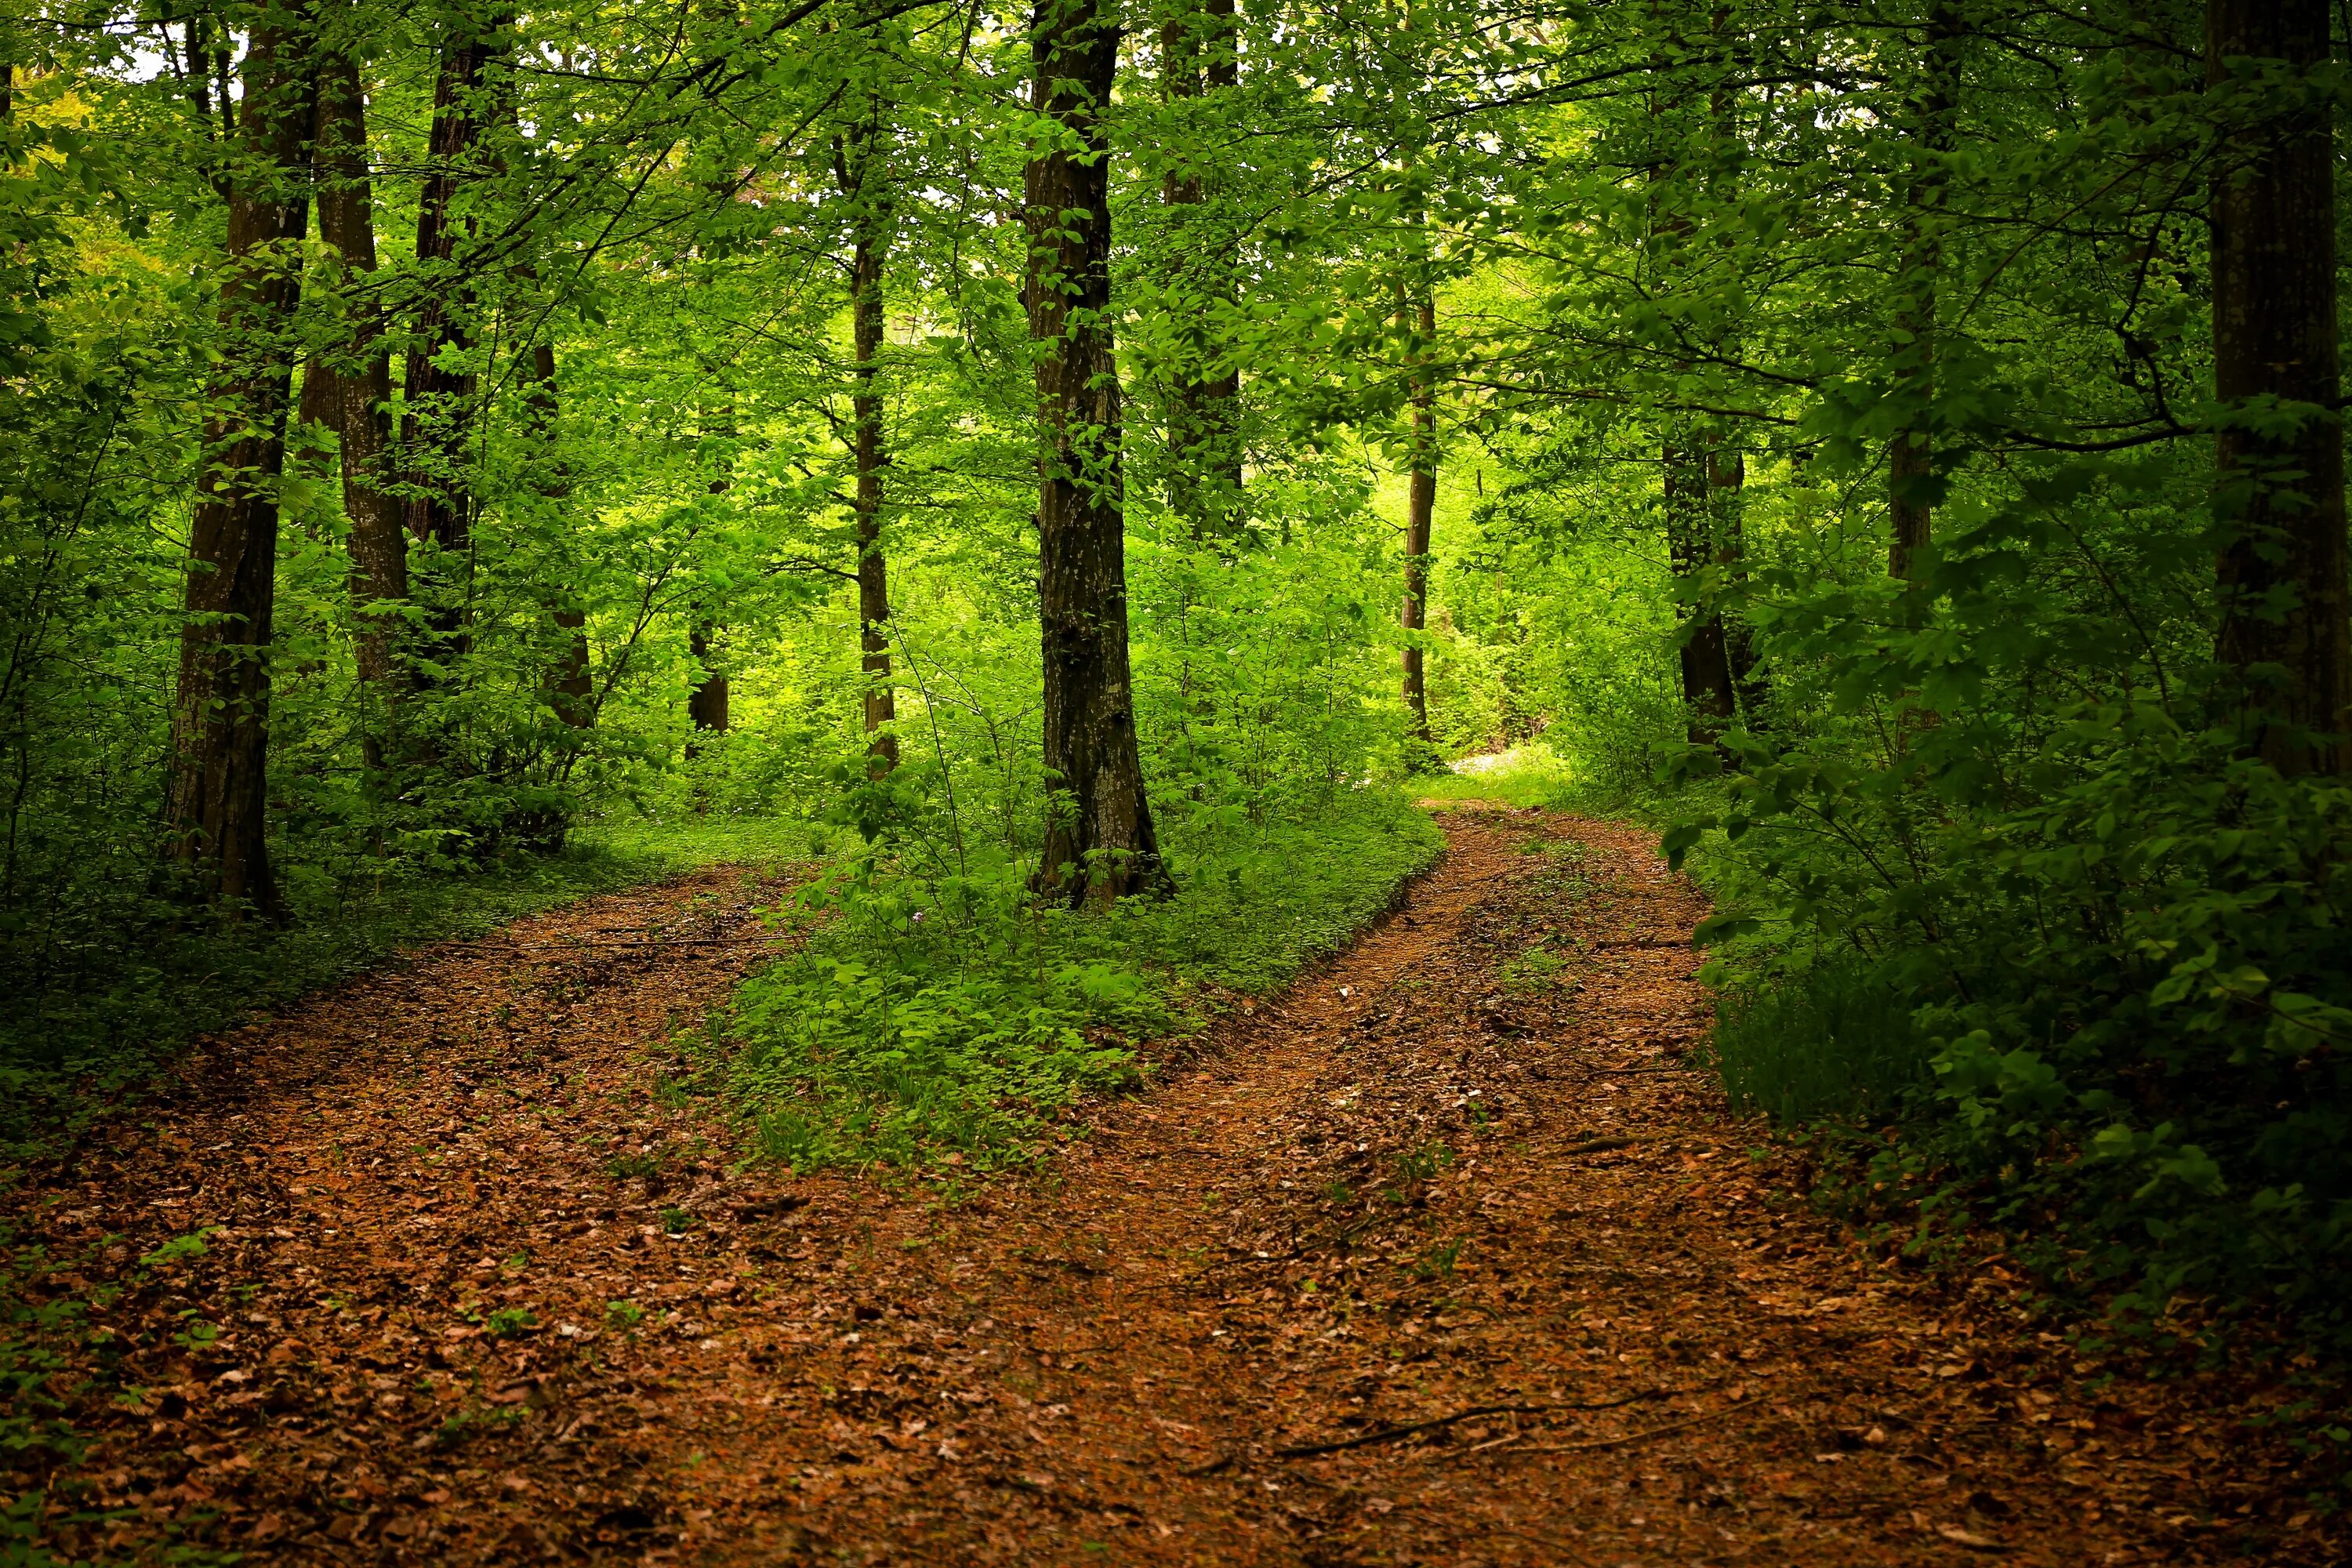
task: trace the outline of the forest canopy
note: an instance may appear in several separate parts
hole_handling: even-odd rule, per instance
[[[1209,961],[1204,908],[1244,926],[1307,889],[1360,919],[1361,885],[1313,870],[1318,853],[1402,876],[1427,844],[1394,791],[1467,753],[1541,750],[1545,799],[1653,818],[1713,894],[1719,1067],[1738,1101],[1867,1132],[1849,1195],[1924,1245],[1948,1224],[2043,1238],[2062,1276],[2336,1314],[2352,1228],[2352,960],[2338,872],[2352,837],[2352,684],[2339,374],[2337,112],[2346,43],[2317,0],[1749,0],[1241,5],[1234,0],[795,0],[788,5],[9,0],[0,17],[0,941],[10,1016],[5,1082],[27,1102],[152,1059],[165,1026],[147,998],[370,910],[387,887],[490,881],[626,820],[824,825],[841,931],[973,986],[963,948],[1052,916],[1068,967],[1003,937],[986,985],[939,1005],[967,1041],[1049,991],[1069,1019],[953,1063],[1028,1104],[1122,1079],[1078,1026],[1149,1029],[1161,1003],[1085,956],[1090,929],[1142,968]],[[818,1042],[794,1035],[856,952],[778,974],[744,1003],[746,1094]],[[776,1159],[814,1159],[887,1087],[841,1085],[759,1122]]]

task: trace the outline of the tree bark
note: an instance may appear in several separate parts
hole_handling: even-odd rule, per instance
[[[864,721],[872,773],[877,777],[896,767],[899,759],[890,649],[890,606],[881,528],[887,453],[883,405],[877,381],[885,337],[885,279],[893,224],[893,206],[879,167],[881,128],[878,100],[836,168],[841,189],[852,203],[853,238],[850,281],[856,386],[852,398],[852,454],[856,472],[855,513]]]
[[[1141,769],[1130,676],[1121,491],[1120,411],[1110,311],[1108,110],[1116,73],[1120,28],[1108,0],[1038,0],[1033,17],[1034,108],[1067,133],[1040,147],[1025,170],[1024,205],[1030,248],[1027,293],[1040,427],[1040,591],[1044,691],[1044,760],[1055,792],[1037,879],[1040,892],[1101,907],[1126,894],[1166,891],[1171,883],[1157,844]]]
[[[545,679],[545,699],[564,724],[577,731],[593,727],[596,708],[584,609],[575,595],[568,593],[556,600],[550,611],[552,625],[562,634],[561,649]],[[528,431],[542,446],[553,444],[559,437],[561,407],[553,344],[542,341],[533,346],[523,386]],[[535,486],[543,500],[560,506],[571,498],[570,476],[559,463],[551,463],[542,453]]]
[[[1412,735],[1424,745],[1432,741],[1427,708],[1423,649],[1419,639],[1425,627],[1433,519],[1437,482],[1433,381],[1425,365],[1417,363],[1412,371],[1411,412],[1412,443],[1408,474],[1408,501],[1402,625],[1407,641],[1402,654],[1402,695]],[[1424,358],[1435,333],[1434,300],[1424,278],[1416,309],[1414,326],[1423,347],[1415,352],[1416,362]]]
[[[394,647],[399,620],[391,611],[408,595],[407,543],[399,500],[388,491],[384,463],[391,442],[389,357],[382,310],[369,280],[377,268],[364,95],[354,62],[340,49],[320,55],[318,129],[313,155],[319,228],[322,243],[337,256],[351,331],[334,356],[315,360],[306,370],[302,413],[337,433],[343,499],[349,525],[350,590],[355,612],[355,657],[360,685],[363,755],[372,773],[384,764],[384,738],[394,725],[406,676]]]
[[[689,653],[703,671],[688,695],[688,717],[696,733],[725,733],[730,728],[729,676],[713,663],[717,640],[723,627],[712,616],[709,605],[697,604],[689,631]],[[705,434],[731,442],[737,433],[732,398],[705,419]],[[713,496],[724,495],[731,487],[731,460],[727,460],[709,488]],[[699,754],[700,745],[690,740],[686,751],[689,759]]]
[[[1710,443],[1676,430],[1662,445],[1663,489],[1671,572],[1686,584],[1718,559]],[[1711,604],[1696,604],[1685,613],[1679,657],[1682,693],[1688,720],[1687,739],[1695,745],[1715,745],[1736,710],[1726,619]]]
[[[713,659],[716,626],[699,620],[689,628],[689,653],[704,671],[689,693],[688,712],[693,729],[699,733],[725,733],[730,728],[730,688],[727,675],[716,668]],[[696,754],[697,747],[689,743],[688,755]]]
[[[316,87],[309,14],[274,12],[251,30],[245,64],[219,311],[222,359],[209,389],[203,468],[193,511],[167,804],[171,852],[191,892],[233,917],[247,908],[274,916],[280,907],[267,846],[267,777],[278,489],[296,356],[292,336],[308,214],[305,140],[314,123]]]
[[[1729,583],[1745,582],[1744,524],[1745,457],[1720,432],[1708,439],[1707,466],[1716,561]],[[1727,686],[1734,699],[1738,716],[1749,731],[1762,728],[1769,688],[1755,648],[1753,629],[1744,616],[1727,616],[1718,605],[1710,611],[1724,649]]]
[[[2324,0],[2210,0],[2206,18],[2207,78],[2229,129],[2211,194],[2212,332],[2218,398],[2233,411],[2267,397],[2296,416],[2290,429],[2273,412],[2261,420],[2225,416],[2217,437],[2217,513],[2228,532],[2217,563],[2219,657],[2242,681],[2249,746],[2284,773],[2352,772],[2352,745],[2343,738],[2352,703],[2352,625],[2347,625],[2347,551],[2338,364],[2333,118],[2326,90],[2314,80],[2329,64],[2329,8]],[[2233,72],[2230,61],[2252,59],[2263,83]]]
[[[1914,578],[1917,555],[1930,542],[1935,489],[1932,415],[1937,350],[1937,297],[1942,257],[1935,207],[1943,182],[1942,158],[1952,150],[1959,19],[1949,0],[1931,0],[1926,20],[1927,53],[1912,115],[1913,166],[1906,174],[1906,216],[1895,320],[1899,336],[1892,357],[1897,403],[1903,414],[1888,449],[1890,524],[1889,574],[1906,584]]]
[[[1199,305],[1169,387],[1170,500],[1172,510],[1190,525],[1194,540],[1230,539],[1241,523],[1244,478],[1239,419],[1240,373],[1202,374],[1218,356],[1208,307],[1233,297],[1234,268],[1229,246],[1199,234],[1192,213],[1205,202],[1205,184],[1198,172],[1171,170],[1163,176],[1161,197],[1171,216],[1170,244],[1179,294]],[[1238,35],[1234,0],[1179,0],[1184,8],[1163,23],[1161,37],[1165,93],[1172,102],[1231,89],[1238,84]]]
[[[436,84],[427,176],[420,194],[415,253],[425,293],[418,304],[406,361],[402,444],[406,470],[405,525],[414,538],[436,546],[438,575],[427,617],[443,659],[463,652],[465,615],[463,577],[472,550],[470,503],[464,477],[467,427],[476,411],[476,376],[462,362],[474,347],[470,318],[475,293],[457,256],[462,222],[454,209],[461,188],[480,177],[481,142],[495,112],[485,80],[504,43],[508,22],[497,14],[477,25],[454,20],[445,41]]]

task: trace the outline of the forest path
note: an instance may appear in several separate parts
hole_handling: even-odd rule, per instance
[[[129,1510],[59,1543],[179,1537],[282,1563],[1923,1563],[1990,1554],[2050,1565],[2254,1561],[2284,1476],[2246,1448],[2221,1455],[2197,1384],[2096,1386],[2061,1344],[2016,1327],[2013,1283],[1996,1268],[1959,1293],[1872,1265],[1776,1184],[1778,1165],[1679,1054],[1705,1023],[1687,935],[1704,906],[1636,830],[1538,814],[1452,814],[1449,854],[1391,918],[1279,1001],[1228,1016],[1039,1171],[952,1189],[729,1171],[718,1116],[660,1079],[672,1025],[699,1016],[764,945],[749,909],[773,891],[719,876],[594,902],[338,993],[222,1042],[155,1115],[8,1202],[64,1256],[96,1247],[79,1282],[134,1276],[136,1256],[201,1224],[224,1225],[202,1255],[163,1263],[97,1321],[154,1342],[129,1355],[141,1407],[79,1413],[100,1434],[87,1504]]]

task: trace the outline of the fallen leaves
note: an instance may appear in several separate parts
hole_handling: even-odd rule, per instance
[[[763,951],[751,890],[716,878],[597,901],[350,987],[217,1043],[150,1134],[131,1126],[9,1195],[15,1222],[48,1246],[47,1297],[105,1305],[107,1395],[73,1414],[97,1441],[79,1467],[16,1471],[19,1489],[53,1482],[51,1536],[83,1557],[137,1541],[336,1563],[505,1563],[546,1558],[818,1563],[886,1545],[904,1560],[1024,1564],[1107,1551],[1187,1563],[1717,1560],[1734,1537],[1748,1560],[1835,1566],[1959,1551],[2094,1563],[2120,1550],[2179,1563],[2252,1561],[2255,1529],[2178,1531],[2161,1521],[2246,1503],[2260,1529],[2317,1533],[2277,1452],[2239,1439],[2196,1458],[2162,1408],[2217,1433],[2233,1391],[2219,1384],[2084,1397],[2059,1346],[2001,1327],[2002,1278],[1943,1288],[1869,1259],[1789,1194],[1790,1178],[1676,1055],[1705,1023],[1684,940],[1704,907],[1631,830],[1463,807],[1449,817],[1454,852],[1392,920],[1287,998],[1244,1004],[1179,1048],[1148,1099],[1097,1107],[1094,1130],[1034,1173],[896,1184],[738,1169],[734,1132],[706,1102],[666,1089],[669,1038]],[[1507,984],[1501,967],[1538,942],[1561,962],[1542,987]],[[1532,834],[1583,847],[1576,875],[1517,849]],[[74,1375],[99,1375],[100,1353],[75,1338]],[[201,1251],[141,1263],[207,1226]],[[65,1522],[81,1506],[121,1511],[114,1522]]]

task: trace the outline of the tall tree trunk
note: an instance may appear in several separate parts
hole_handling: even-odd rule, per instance
[[[1892,359],[1897,404],[1904,413],[1888,449],[1891,577],[1908,583],[1916,570],[1916,556],[1931,540],[1935,483],[1931,415],[1935,380],[1937,281],[1942,264],[1937,200],[1944,180],[1941,159],[1952,150],[1960,24],[1951,0],[1930,0],[1926,21],[1926,55],[1913,109],[1911,167],[1906,173],[1906,216],[1895,319],[1899,337]]]
[[[1411,409],[1412,441],[1408,474],[1408,501],[1403,592],[1400,620],[1407,641],[1402,654],[1402,694],[1412,736],[1425,744],[1433,740],[1428,719],[1423,650],[1420,639],[1425,628],[1432,531],[1437,479],[1437,458],[1433,375],[1423,362],[1436,333],[1433,295],[1425,278],[1421,280],[1413,325],[1421,346],[1414,351],[1415,364],[1412,372]]]
[[[1026,286],[1040,424],[1040,589],[1044,689],[1044,761],[1060,797],[1050,814],[1038,877],[1040,890],[1103,907],[1123,895],[1168,889],[1146,794],[1133,709],[1124,562],[1119,402],[1110,311],[1109,140],[1104,121],[1116,75],[1120,27],[1108,0],[1038,0],[1033,18],[1034,108],[1067,133],[1044,142],[1026,168],[1024,195],[1031,255]]]
[[[2212,332],[2218,398],[2233,410],[2267,395],[2298,416],[2287,429],[2274,412],[2225,419],[2217,437],[2218,512],[2231,532],[2216,563],[2220,605],[2219,656],[2247,685],[2249,742],[2284,773],[2352,772],[2352,745],[2343,740],[2352,707],[2352,625],[2347,625],[2347,550],[2338,362],[2333,119],[2326,90],[2313,79],[2329,68],[2329,6],[2322,0],[2210,0],[2206,18],[2207,79],[2231,131],[2211,193]],[[2283,62],[2303,88],[2291,95],[2232,72],[2229,61]]]
[[[318,132],[313,153],[320,238],[337,256],[351,333],[334,353],[314,360],[306,371],[302,413],[337,433],[343,500],[349,524],[350,590],[356,614],[355,653],[361,694],[362,752],[371,773],[384,765],[384,737],[394,727],[405,678],[394,644],[399,623],[394,610],[408,595],[407,544],[400,501],[388,490],[385,460],[391,441],[389,357],[381,307],[369,281],[377,266],[363,89],[351,57],[339,49],[320,55]]]
[[[562,635],[560,649],[545,680],[545,700],[564,724],[577,731],[593,727],[596,710],[584,608],[576,595],[567,593],[555,601],[550,612],[552,624]],[[528,431],[542,447],[556,442],[560,433],[561,406],[553,344],[543,341],[533,345],[523,387]],[[541,451],[534,485],[542,500],[559,508],[571,499],[569,472]]]
[[[1717,563],[1722,546],[1718,538],[1714,452],[1707,438],[1672,428],[1662,445],[1663,490],[1671,570],[1693,601],[1685,616],[1680,653],[1681,689],[1688,721],[1687,737],[1694,745],[1715,745],[1735,714],[1734,680],[1726,620],[1717,607],[1700,599],[1692,583],[1704,569]]]
[[[729,676],[714,660],[718,639],[724,627],[714,618],[708,604],[696,604],[689,630],[689,652],[702,671],[688,698],[688,717],[696,734],[724,733],[730,728]],[[704,434],[731,442],[737,433],[732,399],[705,417]],[[721,471],[709,485],[712,496],[725,495],[731,487],[731,458],[722,459]],[[689,759],[700,753],[701,745],[690,740],[686,751]]]
[[[423,286],[406,362],[402,442],[406,469],[405,524],[413,537],[436,546],[438,574],[426,620],[436,637],[436,658],[444,659],[464,651],[466,577],[472,547],[470,501],[464,478],[467,428],[475,413],[476,376],[462,362],[474,347],[470,318],[475,294],[458,255],[462,222],[454,209],[461,188],[480,177],[483,134],[497,112],[485,80],[505,41],[509,24],[501,14],[478,19],[462,13],[448,25],[436,84],[427,176],[420,195],[415,252]]]
[[[689,654],[702,668],[702,674],[689,692],[688,713],[693,729],[699,733],[724,733],[730,728],[729,676],[716,667],[714,658],[717,626],[698,618],[689,628]],[[698,754],[698,747],[689,742],[688,755]]]
[[[1190,524],[1195,541],[1231,536],[1241,522],[1244,476],[1237,369],[1204,375],[1202,367],[1219,358],[1209,310],[1215,302],[1231,300],[1236,269],[1228,245],[1202,242],[1191,214],[1205,201],[1205,184],[1198,171],[1171,170],[1163,177],[1161,197],[1171,215],[1171,247],[1179,294],[1197,305],[1169,391],[1171,507]],[[1231,89],[1238,84],[1238,35],[1234,0],[1178,0],[1181,9],[1163,24],[1161,38],[1165,93],[1172,102]]]
[[[1719,431],[1710,438],[1707,449],[1707,467],[1716,561],[1729,584],[1745,581],[1744,521],[1745,456]],[[1764,721],[1763,710],[1769,699],[1769,684],[1755,648],[1753,628],[1744,616],[1727,616],[1718,604],[1709,611],[1724,649],[1727,689],[1735,698],[1738,715],[1748,730],[1760,729]]]
[[[893,226],[893,205],[881,165],[881,107],[877,100],[851,147],[842,151],[837,171],[841,189],[853,204],[853,243],[850,286],[856,387],[852,399],[852,453],[856,473],[855,505],[861,662],[865,683],[863,716],[873,772],[877,777],[896,767],[899,759],[892,673],[887,563],[881,534],[887,447],[883,404],[877,382],[885,339],[885,279]]]
[[[194,505],[167,805],[173,854],[193,892],[232,913],[248,906],[272,915],[279,906],[267,847],[267,777],[278,495],[295,359],[292,333],[308,214],[305,141],[313,124],[316,88],[310,16],[306,12],[274,12],[253,28],[248,41],[234,171],[228,192],[227,250],[219,311],[222,359],[209,387],[204,467]]]

